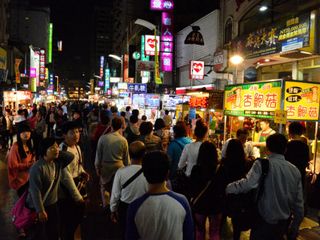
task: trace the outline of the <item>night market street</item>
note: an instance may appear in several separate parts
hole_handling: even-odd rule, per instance
[[[86,216],[82,225],[84,235],[86,240],[116,240],[121,239],[119,229],[117,225],[111,223],[107,215],[103,212],[101,208],[94,206],[99,206],[97,194],[93,194],[96,196],[91,201],[88,208]],[[16,193],[8,187],[7,172],[7,166],[4,161],[5,157],[5,152],[1,150],[0,155],[0,225],[0,240],[12,240],[17,239],[17,234],[11,222],[11,216],[10,211],[16,199]],[[317,223],[306,217],[300,227],[300,235],[298,240],[320,240],[320,228]],[[242,234],[242,240],[246,240],[249,239],[249,231]],[[224,237],[223,240],[231,240],[232,238],[230,232],[226,231],[224,235],[228,235],[230,237]],[[76,240],[80,240],[79,231],[78,230]]]

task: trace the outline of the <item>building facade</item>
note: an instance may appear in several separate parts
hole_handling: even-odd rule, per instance
[[[234,73],[236,81],[239,83],[251,81],[277,79],[281,78],[298,80],[313,81],[320,82],[319,34],[319,12],[320,2],[315,0],[311,1],[295,0],[289,0],[285,1],[277,0],[267,0],[263,1],[251,0],[238,1],[234,0],[220,1],[221,9],[221,27],[223,30],[223,47],[229,50],[229,58],[235,55],[240,55],[245,60],[237,65],[230,64],[230,70]]]

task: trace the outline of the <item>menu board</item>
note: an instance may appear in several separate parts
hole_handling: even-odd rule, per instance
[[[281,79],[276,81],[264,82],[259,82],[247,84],[229,85],[225,87],[224,100],[224,104],[225,114],[235,116],[242,116],[264,118],[273,118],[275,110],[280,110],[281,100],[281,89],[282,83]]]
[[[298,81],[286,81],[285,86],[285,91],[284,108],[287,112],[287,116],[288,120],[300,120],[315,121],[319,120],[319,115],[320,93],[320,83],[310,83]]]

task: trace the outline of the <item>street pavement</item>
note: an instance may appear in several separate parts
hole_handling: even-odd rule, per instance
[[[119,227],[111,222],[106,212],[104,212],[100,206],[99,190],[97,182],[95,178],[89,187],[90,201],[87,206],[87,211],[81,228],[82,234],[82,240],[120,240],[120,234]],[[17,239],[17,234],[15,229],[11,222],[11,217],[10,212],[14,203],[17,198],[15,191],[8,187],[7,172],[7,166],[5,162],[5,151],[1,150],[0,153],[0,240],[12,240]],[[320,240],[320,227],[315,221],[308,217],[306,217],[303,222],[300,228],[300,234],[298,240]],[[230,219],[226,225],[223,232],[223,240],[227,240],[232,239]],[[245,240],[249,239],[249,231],[242,233],[241,240]],[[81,240],[80,231],[77,231],[75,238],[77,240]],[[315,217],[314,211],[312,213]]]

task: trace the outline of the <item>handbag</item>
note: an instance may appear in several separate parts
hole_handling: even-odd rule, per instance
[[[264,184],[269,168],[269,163],[267,159],[262,159],[260,158],[256,160],[261,162],[262,169],[262,173],[259,182],[258,188],[252,190],[246,193],[236,194],[227,194],[227,215],[233,219],[236,223],[239,230],[244,231],[248,230],[254,227],[260,223],[262,219],[259,212],[258,208],[258,204],[264,190]]]
[[[15,204],[11,212],[12,216],[12,222],[18,230],[19,229],[26,229],[33,225],[37,220],[37,215],[36,211],[27,207],[26,206],[26,202],[28,194],[28,190],[26,190],[23,194],[18,200]],[[51,190],[57,181],[57,173],[58,171],[56,169],[55,173],[55,177],[54,181],[51,181],[51,183],[48,189],[43,198],[43,202],[45,202]]]

